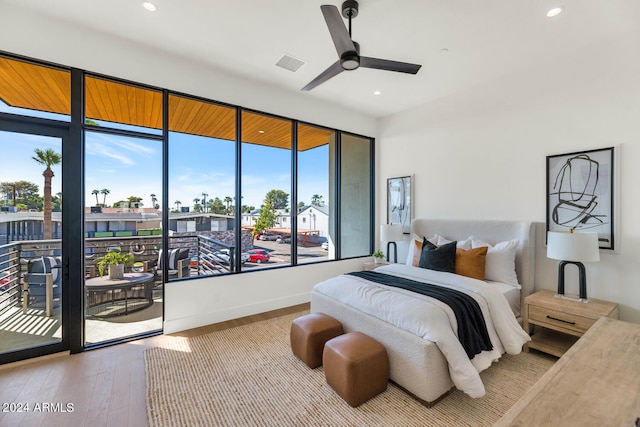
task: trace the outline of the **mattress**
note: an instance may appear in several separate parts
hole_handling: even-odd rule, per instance
[[[489,281],[487,282],[494,286],[504,295],[508,302],[510,307],[513,312],[515,317],[520,317],[521,313],[521,290],[509,284],[498,282],[493,282]]]

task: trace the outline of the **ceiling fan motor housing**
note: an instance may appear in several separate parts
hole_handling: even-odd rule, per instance
[[[353,43],[356,49],[355,51],[348,51],[343,54],[340,59],[340,64],[344,70],[354,70],[360,67],[360,47],[359,43],[354,41]]]
[[[355,18],[358,14],[358,10],[359,6],[357,1],[355,0],[347,0],[343,2],[342,7],[342,16],[347,19],[351,18]]]

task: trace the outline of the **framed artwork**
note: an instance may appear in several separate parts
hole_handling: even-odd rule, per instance
[[[614,189],[615,178],[614,169],[614,147],[557,155],[547,156],[547,231],[569,231],[570,229],[594,232],[598,232],[599,248],[615,250],[614,198],[615,194]]]
[[[410,175],[405,177],[391,178],[387,179],[387,224],[402,224],[403,234],[409,234],[411,225],[412,215],[412,179]]]

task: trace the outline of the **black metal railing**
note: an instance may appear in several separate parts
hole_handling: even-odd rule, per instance
[[[20,284],[21,272],[19,259],[20,244],[15,243],[1,246],[0,247],[0,315],[10,307],[19,303],[20,299]]]
[[[195,261],[197,262],[198,275],[208,275],[232,272],[235,271],[235,247],[228,244],[203,235],[197,235],[197,252]]]
[[[28,272],[29,262],[44,256],[61,257],[61,240],[27,240],[0,245],[0,314],[21,302],[21,288],[24,274]],[[111,250],[119,250],[133,254],[136,265],[142,264],[147,271],[156,272],[162,245],[162,235],[139,235],[137,236],[100,237],[85,237],[85,277],[95,277],[98,273],[97,265],[99,258]],[[199,276],[223,274],[235,271],[235,247],[224,242],[202,235],[170,237],[169,243],[170,249],[179,248],[188,248],[191,273]]]

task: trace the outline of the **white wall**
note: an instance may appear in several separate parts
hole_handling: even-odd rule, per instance
[[[44,18],[16,7],[3,4],[0,14],[0,50],[20,55],[165,88],[259,110],[369,136],[375,136],[376,122],[369,116],[324,102],[314,100],[308,93],[289,92],[257,82],[244,80],[226,72],[213,70],[200,64],[169,57],[160,51],[150,49],[66,23]],[[165,318],[165,332],[169,333],[301,303],[309,300],[311,287],[319,281],[334,275],[360,268],[363,261],[358,259],[243,274],[168,284],[166,289]]]
[[[640,323],[640,223],[638,216],[640,201],[637,186],[640,179],[640,112],[640,51],[637,33],[628,37],[603,41],[584,50],[575,50],[514,74],[500,76],[477,87],[387,118],[381,122],[379,131],[378,174],[378,218],[385,218],[386,178],[415,174],[415,217],[454,218],[518,219],[538,222],[538,241],[536,261],[536,289],[555,289],[557,284],[557,261],[547,259],[544,245],[546,156],[611,146],[619,147],[620,231],[617,254],[602,251],[601,262],[586,264],[589,296],[620,303],[620,319]],[[400,247],[399,258],[406,256],[407,243]]]
[[[214,277],[186,281],[167,283],[165,290],[165,312],[164,333],[170,333],[277,309],[308,302],[313,285],[319,282],[340,274],[361,269],[364,259],[347,260],[303,265],[292,268],[276,268],[264,271]]]

